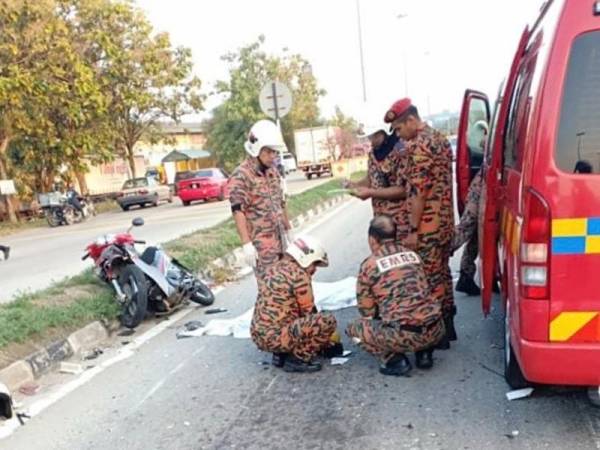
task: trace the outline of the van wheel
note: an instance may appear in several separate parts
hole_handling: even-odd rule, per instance
[[[186,206],[184,207],[190,206],[191,202],[189,201],[182,201],[183,205],[184,206]]]
[[[521,389],[530,386],[530,384],[524,376],[517,360],[510,340],[510,305],[507,301],[506,306],[504,333],[505,331],[504,354],[504,374],[506,381],[511,388],[516,389]]]

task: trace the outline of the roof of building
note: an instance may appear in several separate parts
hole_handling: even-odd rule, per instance
[[[188,161],[186,160],[197,159],[208,158],[212,156],[212,152],[208,150],[182,149],[178,150],[174,150],[165,156],[162,160],[163,163],[167,162]]]

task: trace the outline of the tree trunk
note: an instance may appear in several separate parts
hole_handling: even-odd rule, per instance
[[[125,152],[126,156],[129,166],[132,178],[136,178],[137,176],[135,162],[134,151],[133,146],[129,147],[130,146],[126,146]]]
[[[9,142],[9,138],[4,138],[0,143],[0,180],[8,180],[8,173],[5,161],[5,157]],[[11,223],[17,223],[18,221],[14,206],[9,195],[4,196],[7,211],[9,219]]]
[[[85,176],[85,173],[84,173],[80,171],[76,171],[75,174],[76,177],[79,185],[81,195],[87,196],[89,192]]]

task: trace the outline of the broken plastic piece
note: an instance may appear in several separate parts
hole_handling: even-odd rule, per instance
[[[36,394],[39,391],[40,387],[38,384],[32,383],[26,383],[19,388],[19,392],[23,394],[28,396],[32,396]]]
[[[65,362],[61,362],[59,371],[62,373],[71,374],[77,375],[83,372],[83,367],[79,364]]]
[[[210,309],[205,311],[205,314],[216,314],[221,313],[229,311],[228,310],[224,308],[213,308],[215,309]]]
[[[509,401],[525,398],[530,396],[534,390],[534,389],[530,387],[531,388],[527,388],[516,390],[511,391],[506,393],[506,396]]]
[[[185,323],[184,327],[186,331],[193,331],[204,326],[204,325],[201,321],[195,320],[194,321],[190,321],[186,323]]]
[[[346,363],[349,359],[350,358],[340,357],[333,357],[335,358],[331,358],[331,364],[332,366],[337,365],[342,365]]]

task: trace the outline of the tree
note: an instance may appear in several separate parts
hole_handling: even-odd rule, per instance
[[[107,101],[107,124],[113,135],[114,145],[119,153],[128,160],[132,175],[136,176],[134,149],[136,143],[142,139],[153,142],[164,138],[158,123],[165,117],[178,122],[183,115],[202,110],[203,97],[200,93],[201,81],[192,75],[191,50],[181,47],[173,48],[167,33],[156,33],[142,11],[134,7],[131,2],[117,2],[110,0],[61,0],[63,17],[68,20],[81,45],[80,51],[89,66],[93,68],[95,76]]]
[[[358,143],[357,134],[359,127],[358,122],[350,116],[346,116],[338,106],[336,106],[334,116],[330,119],[327,122],[329,126],[334,127],[335,131],[334,135],[328,139],[327,146],[331,153],[333,159],[337,159],[336,156],[340,158],[349,158],[354,156],[356,152]]]
[[[29,150],[29,158],[39,161],[49,161],[44,153],[48,148],[59,152],[68,150],[74,143],[69,141],[64,133],[65,129],[77,129],[85,117],[85,110],[96,108],[92,104],[98,99],[91,78],[91,73],[73,50],[71,37],[65,23],[57,18],[55,13],[57,5],[53,0],[1,0],[0,5],[0,101],[0,178],[6,179],[12,171],[7,156],[10,147],[12,155],[16,147],[25,161]],[[7,199],[7,211],[12,222],[18,221],[13,206]],[[45,170],[52,171],[56,166],[46,166]]]
[[[221,58],[230,65],[230,80],[217,82],[215,93],[226,97],[225,101],[213,111],[213,116],[205,124],[208,134],[208,145],[215,150],[219,163],[229,170],[235,167],[244,156],[243,144],[248,131],[254,122],[266,117],[260,108],[258,96],[265,83],[270,80],[278,80],[287,84],[292,91],[294,102],[291,112],[281,121],[284,138],[289,148],[293,148],[293,129],[320,124],[319,115],[318,98],[326,93],[318,88],[316,79],[313,75],[307,60],[297,54],[289,54],[286,49],[279,56],[268,55],[263,48],[265,37],[261,36],[256,41],[234,52],[226,54]]]

